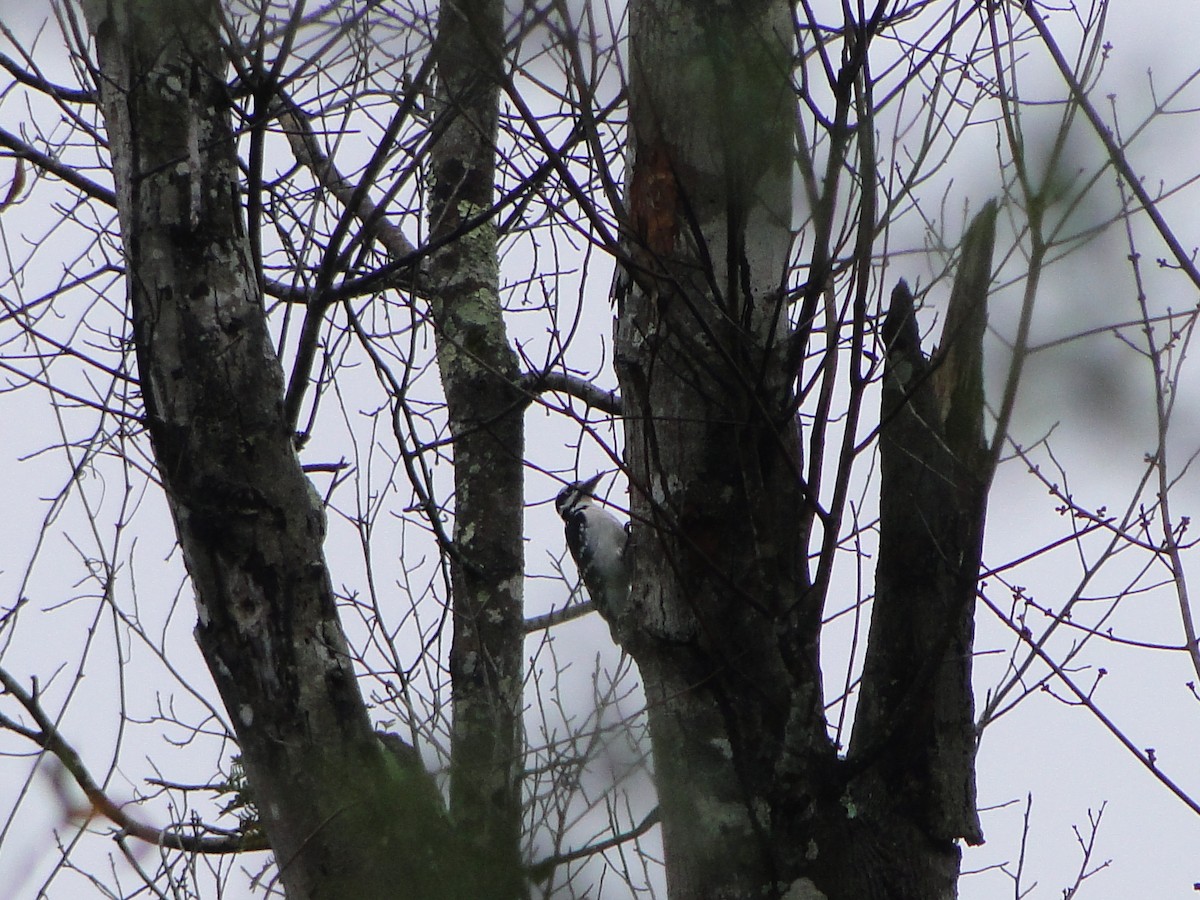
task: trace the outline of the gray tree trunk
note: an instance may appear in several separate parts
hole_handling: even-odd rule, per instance
[[[372,730],[350,660],[322,550],[325,526],[321,504],[300,468],[283,408],[283,375],[269,337],[245,229],[215,4],[190,0],[92,0],[85,9],[99,53],[102,100],[113,166],[145,420],[196,596],[198,641],[237,734],[243,763],[289,898],[391,898],[401,884],[414,897],[471,896],[459,887],[471,862],[456,851],[448,823],[424,770],[406,754],[388,753]]]
[[[621,629],[645,679],[664,832],[669,892],[680,898],[771,896],[780,871],[771,839],[779,762],[787,755],[801,771],[831,761],[819,700],[814,610],[806,595],[800,455],[787,370],[787,310],[781,289],[791,241],[791,21],[786,3],[752,3],[724,10],[670,0],[634,3],[630,15],[632,159],[628,202],[638,240],[632,248],[638,286],[619,312],[616,359],[626,407],[626,456],[631,486],[636,621]]]
[[[792,384],[796,374],[783,291],[791,242],[794,94],[791,84],[793,32],[789,3],[763,0],[730,8],[672,0],[637,0],[630,10],[629,290],[618,311],[616,359],[625,405],[634,577],[631,610],[614,631],[641,668],[648,699],[670,895],[679,898],[798,898],[927,900],[955,897],[960,839],[980,840],[974,805],[974,738],[970,686],[971,623],[990,458],[983,447],[980,346],[991,250],[991,212],[976,230],[972,280],[956,290],[956,332],[935,366],[921,355],[907,289],[898,292],[889,321],[894,323],[882,415],[882,511],[878,587],[858,720],[846,759],[839,758],[828,737],[817,656],[825,584],[813,585],[806,564],[815,499],[807,495]],[[853,86],[852,60],[843,80]]]
[[[467,0],[442,4],[438,26],[435,143],[431,151],[430,240],[462,233],[432,257],[428,280],[436,334],[437,354],[453,442],[455,480],[451,673],[453,701],[451,813],[464,839],[485,864],[486,878],[477,896],[501,899],[523,894],[521,861],[524,526],[524,412],[528,403],[519,389],[519,364],[507,337],[499,289],[497,234],[493,221],[472,224],[492,207],[494,193],[499,80],[503,75],[503,0]]]

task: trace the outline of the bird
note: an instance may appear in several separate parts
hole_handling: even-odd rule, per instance
[[[630,588],[629,561],[626,553],[629,529],[595,502],[595,490],[604,474],[600,473],[591,478],[569,484],[561,490],[556,499],[556,508],[564,521],[566,542],[588,593],[602,617],[612,626],[626,609]]]

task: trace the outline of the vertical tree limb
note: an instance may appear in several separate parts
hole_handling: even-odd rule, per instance
[[[911,292],[903,281],[895,288],[883,328],[888,350],[882,405],[880,545],[869,642],[849,756],[853,795],[860,808],[884,821],[902,810],[931,840],[950,850],[958,837],[975,844],[983,840],[975,806],[974,760],[975,742],[971,673],[974,607],[991,464],[983,433],[982,343],[994,237],[995,205],[990,202],[976,217],[966,233],[940,348],[929,361],[922,354]]]
[[[436,330],[437,354],[454,446],[453,642],[450,661],[453,701],[451,813],[470,845],[487,864],[477,895],[501,900],[524,893],[521,865],[521,814],[523,643],[523,471],[525,399],[517,357],[508,341],[500,299],[496,228],[490,219],[436,252],[430,260],[429,291]],[[430,240],[435,243],[493,205],[504,4],[500,0],[469,0],[441,5],[438,25],[436,102],[442,133],[431,152]]]
[[[792,133],[795,97],[790,80],[794,36],[787,4],[766,0],[725,7],[668,0],[641,0],[630,7],[630,166],[627,179],[633,288],[620,305],[615,347],[624,408],[633,531],[634,588],[631,615],[616,630],[644,677],[659,793],[669,894],[689,898],[761,896],[775,887],[780,862],[771,829],[780,782],[780,754],[789,730],[797,751],[788,768],[793,774],[830,749],[824,731],[816,642],[820,609],[807,592],[801,516],[804,502],[787,351],[789,330],[782,288],[791,243]]]

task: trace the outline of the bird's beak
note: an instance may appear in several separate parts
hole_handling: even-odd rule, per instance
[[[580,483],[580,488],[589,495],[593,494],[599,483],[604,476],[602,471],[586,481]]]

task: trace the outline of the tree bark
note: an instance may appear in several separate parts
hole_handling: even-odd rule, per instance
[[[869,642],[849,756],[851,766],[864,769],[855,789],[861,805],[906,810],[930,837],[948,844],[961,837],[975,844],[983,840],[975,807],[974,759],[976,742],[971,685],[974,599],[981,555],[987,491],[991,478],[991,455],[983,439],[982,343],[994,237],[995,205],[989,203],[968,229],[939,350],[930,361],[922,355],[911,293],[903,281],[894,289],[882,336],[888,349],[881,415],[881,537]]]
[[[507,337],[500,295],[496,228],[490,219],[439,250],[431,259],[429,289],[436,332],[436,347],[454,449],[455,497],[452,557],[453,639],[450,661],[453,703],[451,813],[464,838],[486,864],[477,895],[501,899],[524,894],[521,860],[524,519],[523,471],[525,394],[521,391],[518,361]],[[470,0],[442,4],[438,25],[436,103],[440,136],[431,151],[430,231],[433,242],[458,231],[465,222],[491,209],[494,193],[499,82],[503,49],[503,0]]]
[[[886,337],[895,337],[886,372],[882,426],[882,511],[877,597],[857,720],[847,758],[839,759],[827,735],[818,651],[824,586],[811,584],[806,565],[811,499],[804,483],[789,346],[793,338],[781,289],[789,262],[794,104],[790,6],[773,0],[739,5],[736,12],[680,0],[638,0],[630,8],[631,155],[627,184],[629,293],[619,299],[615,357],[625,405],[626,459],[631,488],[633,592],[629,611],[613,631],[638,663],[647,694],[670,896],[682,898],[826,898],[830,900],[924,900],[955,897],[959,855],[955,839],[980,840],[974,804],[974,740],[970,677],[973,604],[990,460],[982,441],[981,343],[990,266],[992,209],[968,237],[943,349],[931,364],[921,352],[906,288],[896,295]],[[838,82],[850,91],[857,76],[849,61]]]
[[[322,550],[325,526],[321,502],[301,471],[283,409],[283,371],[273,350],[244,225],[216,3],[191,0],[93,0],[84,7],[99,53],[100,89],[112,158],[145,420],[198,604],[197,640],[232,721],[255,802],[289,898],[391,898],[401,883],[416,897],[462,897],[460,873],[469,866],[453,849],[453,837],[430,779],[412,755],[387,752],[372,730],[355,677]]]
[[[850,842],[830,855],[827,877],[842,886],[841,897],[956,898],[960,859],[959,838],[975,845],[983,840],[975,802],[975,728],[971,675],[976,591],[993,457],[983,438],[982,345],[994,239],[995,205],[987,204],[966,232],[939,350],[928,361],[922,353],[911,293],[903,281],[894,289],[882,332],[887,350],[880,427],[880,540],[870,632],[851,742],[845,763],[843,804],[852,826]]]
[[[625,405],[635,591],[629,620],[616,626],[623,643],[637,661],[645,683],[662,817],[669,893],[676,898],[772,896],[780,863],[770,836],[781,759],[800,772],[833,761],[821,713],[815,623],[819,613],[807,593],[801,510],[805,504],[787,354],[787,311],[782,289],[791,237],[792,24],[786,3],[757,2],[726,9],[676,0],[645,0],[630,7],[631,155],[628,196],[634,289],[619,309],[615,357]]]

